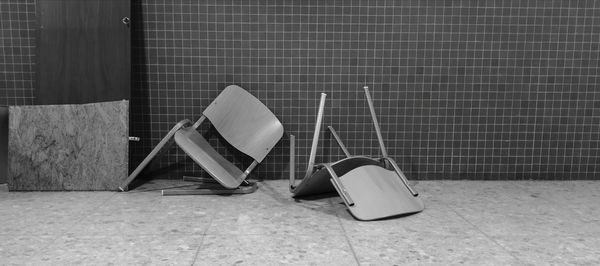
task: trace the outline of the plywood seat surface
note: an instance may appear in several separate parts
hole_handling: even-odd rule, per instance
[[[226,159],[214,149],[202,135],[192,127],[183,128],[176,132],[174,138],[179,147],[199,165],[222,185],[227,188],[234,189],[238,187],[242,183],[244,179],[242,171]]]

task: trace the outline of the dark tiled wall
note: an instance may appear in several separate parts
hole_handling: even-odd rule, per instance
[[[33,101],[33,92],[35,88],[35,46],[36,12],[35,0],[0,0],[0,105],[18,105],[31,104]]]
[[[35,83],[35,35],[36,13],[35,0],[0,0],[0,161],[0,185],[7,182],[8,127],[8,105],[18,105],[31,104],[33,101],[33,94]]]
[[[389,151],[410,178],[529,179],[596,179],[600,171],[600,89],[599,85],[600,1],[449,1],[445,0],[391,1],[293,1],[289,0],[213,1],[147,0],[135,3],[135,81],[134,90],[133,131],[151,140],[139,144],[146,153],[179,119],[197,117],[226,84],[239,84],[258,97],[278,115],[288,132],[298,136],[298,176],[305,170],[320,92],[328,93],[325,125],[334,125],[353,154],[378,155],[377,143],[362,90],[362,85],[368,85],[374,94],[376,108]],[[269,178],[286,178],[287,149],[286,142],[258,169],[257,175]],[[173,152],[163,164],[185,161],[180,152]],[[189,161],[178,169],[197,171]],[[333,149],[332,156],[339,157],[339,150]],[[317,161],[328,160],[321,155]]]
[[[388,150],[411,179],[448,178],[491,179],[598,179],[600,160],[600,1],[434,1],[430,0],[408,1],[295,1],[287,0],[257,1],[133,0],[133,39],[132,134],[142,137],[142,143],[132,143],[132,164],[136,165],[175,123],[184,118],[195,118],[227,84],[239,84],[263,101],[283,122],[287,131],[297,136],[298,155],[297,176],[305,170],[320,92],[328,93],[325,125],[334,125],[353,154],[378,155],[377,143],[361,88],[365,84],[371,88]],[[32,31],[33,0],[21,1],[5,0],[0,2],[2,21],[1,75],[10,76],[0,80],[0,105],[30,101],[34,77],[24,75],[22,85],[15,71],[5,70],[22,67],[19,73],[32,73],[34,58]],[[256,175],[268,178],[286,178],[288,143],[285,139],[257,170]],[[200,170],[174,148],[159,164],[173,176]],[[335,159],[342,154],[336,149],[322,149],[317,161],[325,161],[327,152]]]

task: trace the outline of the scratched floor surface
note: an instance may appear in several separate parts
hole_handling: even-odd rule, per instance
[[[290,197],[286,181],[260,181],[258,191],[252,194],[229,196],[161,196],[160,189],[177,186],[173,181],[155,180],[129,192],[0,192],[0,264],[5,265],[251,265],[448,265],[455,264],[478,265],[600,265],[600,182],[588,181],[560,182],[512,181],[422,181],[415,184],[427,206],[422,213],[388,220],[365,222],[354,220],[338,196],[297,202]]]

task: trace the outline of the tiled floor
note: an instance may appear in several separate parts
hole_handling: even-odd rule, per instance
[[[561,182],[421,181],[415,187],[420,191],[427,209],[419,214],[389,220],[366,222],[353,220],[338,197],[296,202],[291,198],[285,181],[262,181],[256,194],[225,196],[161,196],[160,191],[151,188],[170,185],[158,180],[132,192],[42,192],[28,193],[0,192],[0,265],[95,265],[99,264],[130,265],[148,264],[155,265],[275,265],[286,264],[309,265],[443,265],[456,264],[479,265],[600,265],[600,182],[587,181]]]

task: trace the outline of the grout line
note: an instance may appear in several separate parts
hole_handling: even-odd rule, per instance
[[[555,201],[549,198],[542,196],[541,197],[541,193],[535,192],[528,189],[528,187],[522,186],[519,183],[519,188],[523,191],[532,195],[536,194],[536,198],[540,199],[549,203],[551,203],[556,206],[560,206],[560,210],[561,209],[565,210],[574,214],[576,214],[578,220],[582,222],[588,222],[583,218],[584,214],[577,211],[573,209],[568,207],[568,205],[560,201]],[[574,193],[571,191],[570,189],[570,193]]]
[[[355,250],[343,225],[340,217],[336,210],[336,218],[341,229],[342,229],[343,233],[344,236],[349,246],[353,256],[358,266],[359,265],[360,266],[361,264],[359,260]],[[331,206],[335,208],[330,198],[329,200],[328,200]]]
[[[76,221],[73,226],[63,231],[61,237],[64,236],[70,231],[77,225],[82,221],[90,217],[93,210],[99,209],[99,208],[103,206],[109,201],[115,197],[118,192],[112,192],[112,195],[105,200],[100,203],[90,210],[85,210],[81,212],[82,217],[76,220]]]
[[[193,258],[192,263],[189,265],[193,266],[195,263],[197,259],[198,255],[200,251],[203,247],[205,238],[206,238],[208,230],[209,230],[215,218],[215,213],[213,213],[211,218],[206,228],[202,234],[202,237],[195,254]]]
[[[76,222],[70,227],[64,230],[51,240],[48,244],[44,246],[40,252],[38,254],[41,256],[45,255],[49,249],[50,246],[54,246],[54,245],[59,239],[63,237],[77,225],[82,221],[90,216],[85,214],[89,211],[85,210],[81,212],[82,217],[76,220]],[[99,207],[103,205],[115,196],[117,192],[112,192],[112,195],[95,207]]]
[[[520,264],[524,264],[526,263],[516,256],[502,245],[496,241],[497,240],[482,230],[476,225],[466,218],[455,209],[452,207],[448,205],[445,206],[448,208],[462,219],[469,224],[488,239],[489,240],[506,252],[512,257],[517,260]]]

